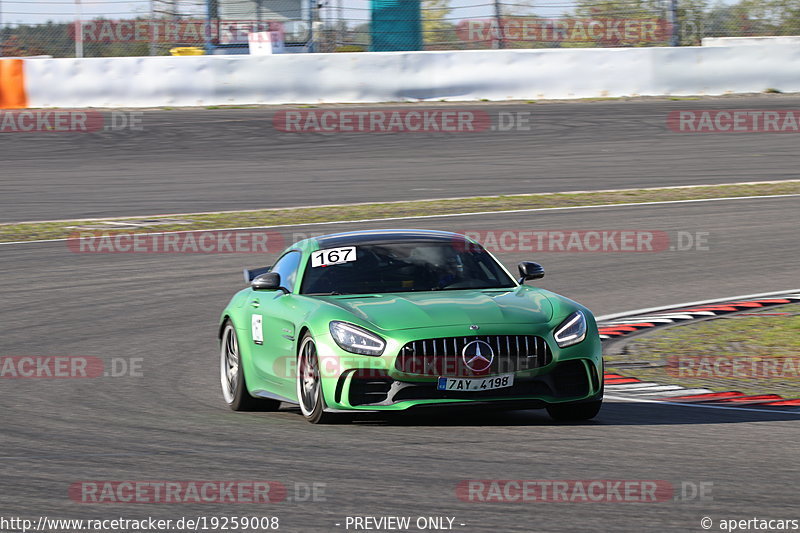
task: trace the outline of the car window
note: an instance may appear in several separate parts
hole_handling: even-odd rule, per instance
[[[300,294],[356,294],[469,289],[512,288],[516,285],[490,255],[478,245],[458,246],[451,243],[437,243],[405,241],[371,243],[354,246],[355,254],[347,261],[329,265],[314,266],[311,261],[305,272]]]
[[[280,274],[281,286],[291,291],[293,290],[301,258],[301,253],[296,251],[290,251],[281,257],[271,268],[271,272],[276,272]]]

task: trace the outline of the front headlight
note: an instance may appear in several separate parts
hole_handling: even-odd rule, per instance
[[[367,355],[378,356],[382,354],[386,344],[384,340],[378,336],[360,327],[344,322],[334,321],[330,323],[329,328],[332,336],[337,345],[344,350],[353,353]]]
[[[580,311],[576,311],[567,317],[555,330],[554,337],[559,347],[564,348],[578,343],[585,339],[587,329],[585,315]]]

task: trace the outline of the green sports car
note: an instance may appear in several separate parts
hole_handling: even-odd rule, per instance
[[[512,409],[545,408],[555,420],[585,420],[596,416],[602,404],[603,389],[601,345],[594,317],[588,309],[556,293],[524,285],[524,281],[542,278],[545,270],[537,263],[521,262],[518,281],[479,243],[456,233],[420,230],[383,230],[334,234],[304,240],[291,245],[272,266],[244,271],[249,287],[236,293],[222,314],[220,328],[220,376],[224,400],[234,410],[277,410],[281,402],[298,403],[304,418],[313,423],[329,422],[348,412],[399,411],[431,407],[494,406]]]

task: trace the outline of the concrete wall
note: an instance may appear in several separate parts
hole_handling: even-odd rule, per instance
[[[310,54],[259,56],[144,57],[69,59],[27,59],[24,63],[25,86],[30,107],[137,107],[315,103],[371,103],[393,101],[439,101],[561,99],[647,95],[719,95],[728,93],[759,92],[771,87],[786,92],[800,92],[800,46],[785,44],[753,46],[653,48],[566,49]]]

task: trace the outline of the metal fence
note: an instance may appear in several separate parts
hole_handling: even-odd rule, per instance
[[[363,0],[108,0],[101,2],[86,0],[0,0],[0,54],[4,56],[104,57],[115,56],[165,55],[177,47],[192,47],[220,53],[246,53],[247,33],[260,30],[281,31],[289,52],[322,52],[369,51],[378,42],[409,42],[407,20],[383,18],[379,27],[375,20],[375,1]],[[420,11],[415,10],[418,50],[459,50],[493,48],[617,47],[699,45],[703,37],[791,35],[800,34],[800,5],[797,0],[742,0],[711,4],[711,0],[514,0],[510,1],[450,0],[421,0]]]

